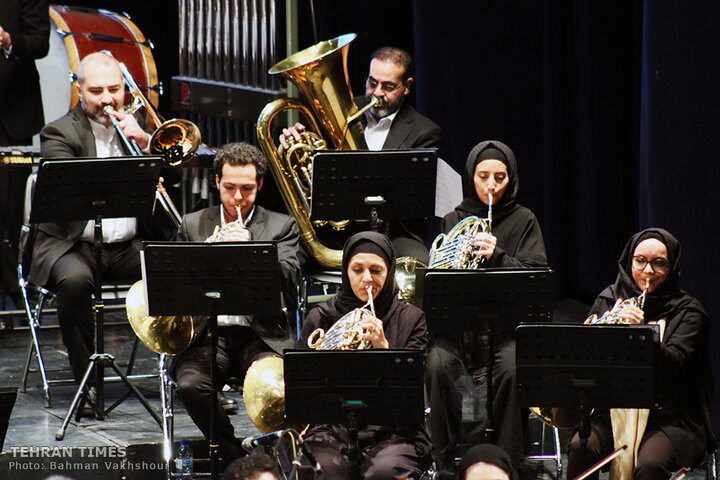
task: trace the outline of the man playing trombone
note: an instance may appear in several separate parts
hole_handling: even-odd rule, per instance
[[[45,126],[40,133],[42,157],[47,158],[86,157],[114,157],[128,154],[120,140],[118,130],[134,141],[143,149],[147,149],[151,136],[140,125],[133,115],[120,112],[125,96],[124,80],[118,62],[109,54],[97,52],[88,55],[80,62],[76,87],[80,98],[79,102],[69,113]],[[91,297],[94,290],[94,254],[93,243],[94,221],[78,221],[59,224],[55,223],[39,224],[33,250],[33,256],[29,279],[31,283],[49,287],[56,294],[58,319],[74,378],[79,384],[87,367],[89,356],[94,352],[93,331],[94,320]],[[139,253],[142,244],[138,238],[138,221],[134,218],[103,219],[103,279],[136,281],[140,276],[140,262]],[[114,127],[106,110],[118,120],[118,129]],[[93,410],[87,406],[81,413],[91,415]],[[93,400],[94,390],[91,386],[89,396]]]

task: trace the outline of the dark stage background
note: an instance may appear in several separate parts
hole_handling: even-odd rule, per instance
[[[547,0],[444,1],[404,0],[380,2],[317,0],[315,6],[319,41],[352,31],[359,35],[350,49],[349,64],[354,94],[362,93],[370,52],[387,43],[409,49],[416,61],[414,101],[419,109],[443,127],[445,141],[439,155],[460,170],[471,147],[482,140],[494,138],[506,142],[517,154],[521,181],[520,202],[534,210],[542,224],[551,266],[557,273],[557,296],[574,296],[589,301],[617,275],[617,259],[630,234],[649,226],[661,226],[674,233],[683,244],[683,288],[701,300],[713,320],[720,315],[717,238],[720,231],[719,154],[720,68],[718,64],[720,3],[707,1],[629,0],[602,2]],[[160,75],[169,86],[169,77],[177,73],[177,1],[124,2],[122,7],[157,45],[155,56]],[[299,1],[301,49],[314,43],[308,0]],[[87,1],[74,4],[113,9],[119,8],[106,1]],[[720,376],[720,355],[712,354],[717,385]],[[714,325],[710,345],[720,345],[720,330]],[[716,419],[720,407],[715,399]]]

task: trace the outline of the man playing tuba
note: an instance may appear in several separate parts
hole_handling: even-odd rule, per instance
[[[244,142],[227,144],[218,150],[213,165],[222,204],[185,215],[177,238],[181,241],[207,241],[211,236],[213,241],[276,241],[277,245],[284,303],[288,306],[294,305],[294,293],[300,277],[298,226],[291,216],[267,210],[255,203],[267,169],[267,160],[257,148]],[[228,376],[243,378],[252,362],[266,356],[281,353],[283,348],[294,346],[293,333],[286,317],[218,316],[217,382],[222,386]],[[207,338],[207,332],[203,332],[195,343],[175,358],[169,369],[178,382],[177,392],[193,420],[206,437],[210,436],[210,402],[212,390],[209,353],[211,346]],[[233,427],[222,405],[218,405],[217,436],[221,457],[229,463],[242,453],[241,442],[235,437]]]

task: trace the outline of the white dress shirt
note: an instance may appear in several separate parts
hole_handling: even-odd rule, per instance
[[[102,158],[124,156],[117,133],[114,127],[111,125],[107,127],[96,121],[88,117],[95,138],[96,156]],[[130,240],[135,237],[137,230],[137,220],[134,218],[111,218],[113,219],[102,219],[103,243],[116,243]],[[81,240],[93,242],[94,238],[94,234],[95,220],[89,220],[81,236]]]
[[[368,146],[369,150],[378,151],[382,149],[387,137],[393,121],[397,114],[397,111],[387,116],[377,120],[369,111],[365,113],[367,124],[364,130],[365,139]]]

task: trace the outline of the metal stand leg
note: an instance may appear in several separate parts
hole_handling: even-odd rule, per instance
[[[173,466],[172,462],[173,458],[174,425],[173,394],[174,382],[168,375],[166,364],[166,354],[161,354],[159,358],[159,371],[161,400],[163,409],[162,414],[163,422],[162,426],[163,430],[163,453],[166,464],[166,472],[168,480],[172,480],[172,476]]]
[[[103,369],[108,367],[112,368],[125,384],[135,395],[141,403],[161,428],[164,423],[150,405],[147,400],[137,388],[131,383],[127,377],[117,366],[112,355],[108,354],[93,354],[90,358],[90,362],[61,427],[56,433],[56,439],[61,440],[64,438],[66,429],[72,415],[80,400],[80,397],[86,385],[93,368]],[[100,405],[92,405],[96,412],[96,418],[104,417],[105,412],[100,410]]]
[[[24,307],[32,339],[29,348],[21,384],[21,392],[25,393],[28,374],[30,370],[30,361],[34,349],[38,364],[38,370],[41,374],[47,409],[51,406],[50,388],[42,355],[37,331],[39,327],[39,320],[45,301],[45,297],[49,292],[43,288],[39,289],[39,295],[34,313],[30,307],[27,292],[27,286],[23,280],[20,280],[21,283],[20,288],[22,294]]]

